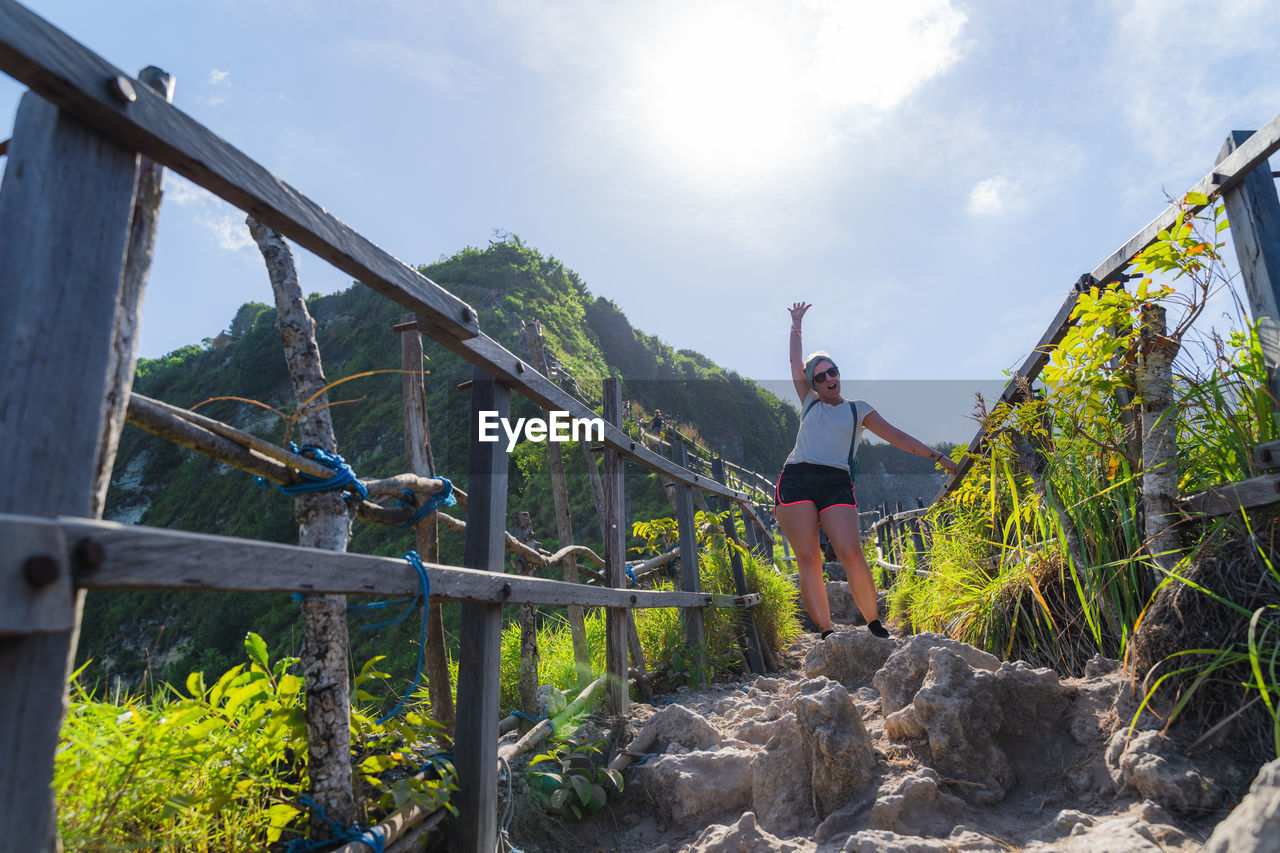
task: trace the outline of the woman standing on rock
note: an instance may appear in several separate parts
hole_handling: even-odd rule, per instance
[[[845,569],[852,596],[873,634],[884,638],[890,636],[879,620],[876,587],[861,548],[859,516],[849,468],[865,428],[894,446],[912,454],[929,457],[952,474],[957,468],[950,458],[888,423],[869,403],[859,400],[848,402],[842,397],[839,370],[829,355],[821,350],[802,360],[801,320],[811,306],[799,301],[790,308],[789,348],[792,377],[801,402],[801,419],[795,446],[785,463],[775,489],[775,515],[797,559],[801,597],[807,611],[824,638],[834,630],[824,582],[819,527],[826,533],[838,560]]]

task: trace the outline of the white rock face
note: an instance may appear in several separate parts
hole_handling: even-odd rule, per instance
[[[1251,786],[1249,793],[1241,802],[1215,829],[1204,849],[1208,853],[1280,853],[1280,758],[1263,766]]]

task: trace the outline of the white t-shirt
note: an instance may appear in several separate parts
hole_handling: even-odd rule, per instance
[[[852,401],[858,410],[856,424],[849,400],[832,405],[822,402],[812,390],[802,402],[802,415],[795,445],[785,464],[804,462],[838,468],[848,472],[851,447],[855,454],[863,432],[863,420],[875,407],[863,400]]]

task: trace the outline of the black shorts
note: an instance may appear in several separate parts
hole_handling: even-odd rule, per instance
[[[776,506],[784,506],[806,502],[812,502],[819,513],[833,506],[857,506],[853,486],[848,473],[842,469],[808,463],[793,463],[785,466],[777,482],[775,493]]]

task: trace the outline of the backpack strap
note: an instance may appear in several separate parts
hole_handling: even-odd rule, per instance
[[[858,409],[855,401],[849,401],[849,405],[854,418],[854,430],[847,462],[848,462],[851,483],[856,483],[859,473],[859,467],[856,461],[856,452],[862,427],[860,422]]]

